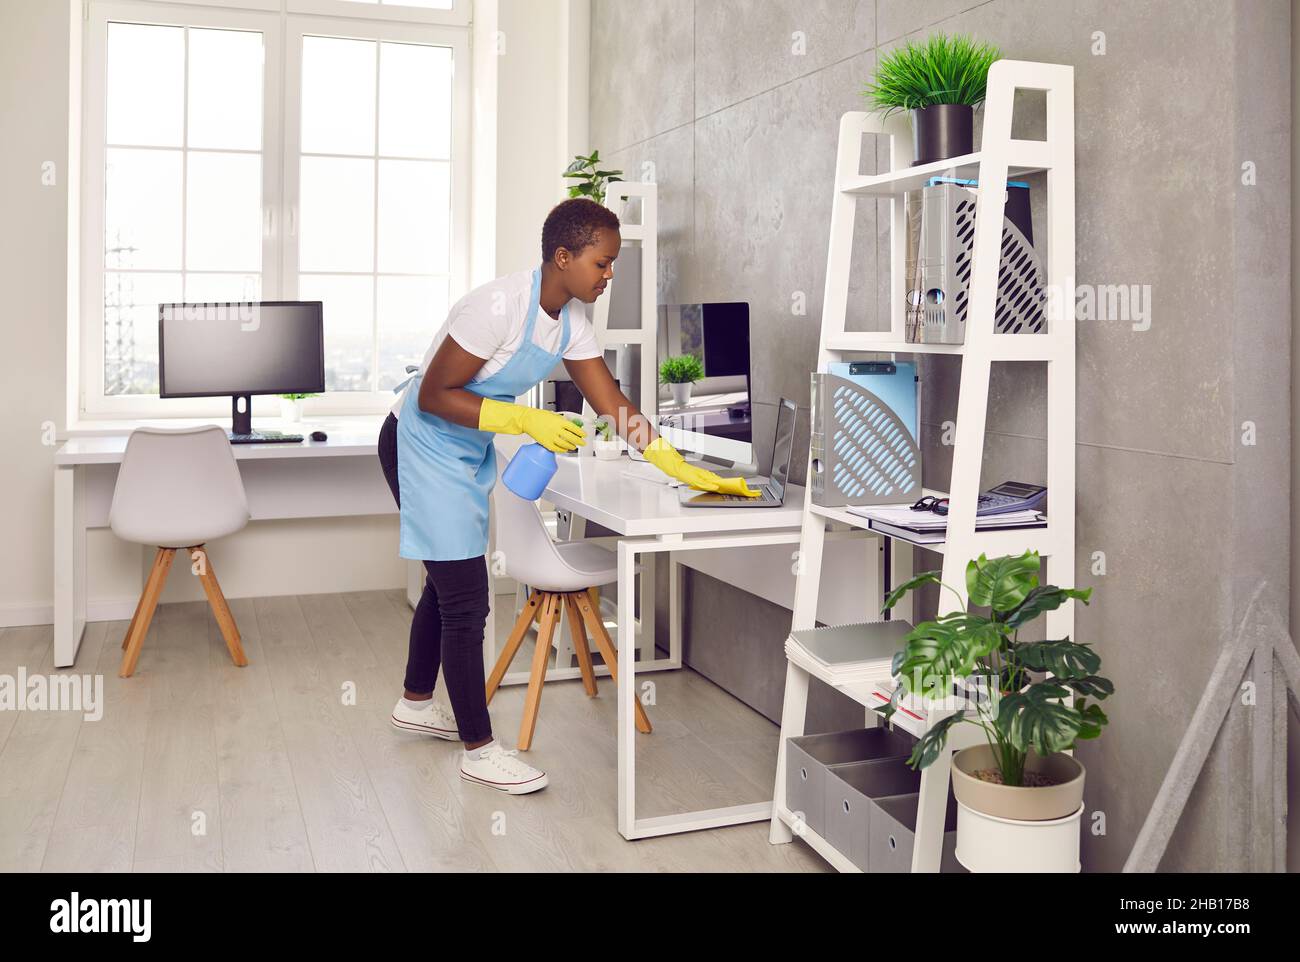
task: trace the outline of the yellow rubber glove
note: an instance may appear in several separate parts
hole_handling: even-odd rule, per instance
[[[644,457],[667,475],[685,483],[691,488],[704,491],[756,497],[762,493],[749,488],[744,478],[723,478],[713,472],[687,463],[681,454],[661,436],[652,441],[643,451]]]
[[[586,435],[581,426],[554,412],[484,397],[481,403],[478,429],[495,433],[510,434],[528,434],[548,450],[559,453],[571,451],[586,443]]]

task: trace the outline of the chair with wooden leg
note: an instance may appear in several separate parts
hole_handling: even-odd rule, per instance
[[[556,543],[550,538],[536,503],[519,498],[498,481],[493,491],[497,553],[503,562],[506,575],[533,588],[514,625],[487,681],[487,698],[490,703],[536,618],[539,624],[517,747],[522,751],[530,748],[539,712],[541,696],[557,626],[566,618],[587,696],[594,697],[599,693],[587,635],[591,636],[613,679],[617,681],[617,653],[593,600],[595,587],[617,581],[617,559],[613,551],[586,541]],[[651,725],[640,701],[635,702],[637,730],[650,734]],[[503,471],[505,459],[498,448],[498,469]]]
[[[184,551],[182,559],[200,579],[232,659],[239,667],[248,664],[237,627],[217,580],[205,544],[243,528],[250,518],[242,480],[225,431],[215,425],[190,429],[137,428],[129,438],[117,478],[109,518],[110,527],[120,539],[156,547],[154,562],[124,639],[120,677],[132,676],[176,551]]]

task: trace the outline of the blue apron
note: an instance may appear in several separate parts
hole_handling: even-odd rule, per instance
[[[418,374],[409,381],[397,425],[398,477],[400,496],[400,557],[417,560],[462,560],[486,554],[488,540],[489,495],[498,477],[492,433],[460,425],[422,410],[417,402],[423,375]],[[512,403],[543,379],[561,359],[569,341],[570,330],[567,305],[561,310],[562,332],[558,353],[550,353],[532,341],[539,303],[541,271],[534,271],[525,329],[520,346],[505,366],[485,379],[464,385],[465,390],[494,400]]]

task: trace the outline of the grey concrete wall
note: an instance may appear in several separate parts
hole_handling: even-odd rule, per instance
[[[1221,647],[1258,582],[1267,582],[1263,608],[1286,619],[1289,596],[1290,12],[1283,0],[1159,0],[1155,2],[1007,0],[754,0],[594,0],[592,29],[591,144],[632,175],[651,162],[661,198],[659,298],[666,302],[743,298],[750,302],[755,402],[767,408],[783,395],[808,403],[807,376],[815,363],[838,116],[863,106],[860,92],[881,50],[941,28],[995,42],[1009,58],[1068,63],[1076,66],[1077,282],[1151,285],[1151,328],[1137,331],[1132,318],[1080,322],[1078,335],[1077,582],[1095,587],[1094,604],[1078,612],[1077,636],[1097,646],[1119,693],[1106,704],[1111,726],[1097,743],[1083,745],[1089,815],[1104,813],[1106,834],[1085,836],[1085,868],[1117,870],[1133,844]],[[707,578],[688,576],[687,645],[692,664],[772,718],[780,716],[780,658],[789,613]],[[1167,870],[1228,870],[1248,867],[1250,772],[1249,709],[1237,704],[1230,713],[1162,866]],[[1045,481],[1045,376],[1038,365],[1015,364],[997,369],[991,393],[984,480]],[[942,421],[956,417],[955,364],[925,364],[926,484],[946,487],[951,451],[937,442]],[[878,327],[884,246],[876,238],[876,213],[867,206],[850,310],[855,328]],[[834,705],[818,722],[831,725],[851,713]],[[1244,161],[1254,161],[1258,184],[1241,183]],[[807,295],[807,315],[791,313],[795,291]],[[1257,443],[1242,444],[1245,421],[1254,422]]]

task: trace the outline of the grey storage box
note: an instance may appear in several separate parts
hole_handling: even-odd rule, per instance
[[[791,813],[803,813],[804,823],[817,835],[824,836],[827,770],[829,766],[881,758],[903,759],[911,755],[913,741],[910,736],[881,727],[787,738],[786,779],[786,806]]]
[[[829,769],[825,787],[825,839],[838,851],[864,872],[869,871],[869,844],[873,799],[919,792],[921,773],[908,767],[905,758],[890,758],[835,766]]]
[[[869,826],[868,860],[869,870],[873,872],[897,873],[910,872],[915,838],[919,793],[874,799]],[[946,811],[940,868],[941,872],[965,872],[955,856],[957,811],[955,799],[950,792]]]

